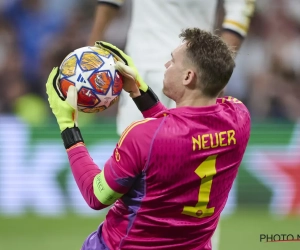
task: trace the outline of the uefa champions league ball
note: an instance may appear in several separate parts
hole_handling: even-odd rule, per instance
[[[60,94],[65,97],[67,96],[67,91],[70,85],[74,85],[76,87],[78,94],[77,106],[79,111],[89,113],[101,112],[109,107],[117,101],[121,92],[123,84],[122,78],[114,66],[117,60],[110,52],[100,48],[91,46],[88,46],[77,49],[72,52],[65,58],[60,66],[60,77],[58,83],[58,89],[61,93]]]

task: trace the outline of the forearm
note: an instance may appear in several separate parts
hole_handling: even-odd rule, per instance
[[[89,38],[88,44],[90,45],[94,45],[95,41],[102,40],[103,40],[103,36],[105,31],[118,12],[119,8],[118,6],[112,4],[100,3],[100,1],[96,9],[94,21],[90,37]]]
[[[235,52],[237,52],[240,48],[244,39],[241,35],[231,30],[223,29],[221,35],[222,38],[231,49]]]
[[[108,206],[103,204],[97,199],[94,193],[93,187],[93,183],[95,176],[99,174],[102,171],[98,167],[93,161],[88,152],[85,146],[81,143],[76,145],[73,147],[67,150],[69,160],[72,173],[79,189],[83,197],[89,206],[95,210],[99,210]]]
[[[222,26],[223,30],[221,35],[225,42],[236,51],[238,51],[244,39],[247,35],[252,17],[255,9],[255,0],[225,0],[224,3],[225,11],[225,15],[224,20]]]

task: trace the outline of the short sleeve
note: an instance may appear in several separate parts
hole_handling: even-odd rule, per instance
[[[223,24],[223,28],[231,30],[239,34],[243,37],[247,35],[250,24],[251,19],[255,9],[255,0],[226,0],[224,1],[225,7],[225,16]]]

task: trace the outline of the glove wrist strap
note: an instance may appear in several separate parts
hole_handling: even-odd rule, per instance
[[[149,89],[145,92],[141,90],[140,91],[141,95],[135,98],[132,98],[138,108],[141,112],[145,111],[149,109],[155,105],[159,102],[159,100],[157,96],[150,87],[147,88]]]
[[[66,128],[63,132],[62,130],[61,136],[63,140],[65,148],[68,149],[74,145],[80,142],[83,142],[84,144],[84,141],[82,137],[81,133],[78,127],[75,127],[71,128]]]

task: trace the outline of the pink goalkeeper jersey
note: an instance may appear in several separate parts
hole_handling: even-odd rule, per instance
[[[105,220],[99,229],[97,236],[101,243],[101,247],[94,249],[157,249],[170,249],[174,250],[197,249],[210,250],[212,245],[210,241],[226,202],[247,145],[250,134],[250,116],[246,107],[237,99],[230,97],[218,99],[216,105],[205,107],[182,107],[168,110],[160,103],[143,113],[146,119],[134,123],[125,130],[118,143],[113,155],[107,162],[103,170],[106,181],[113,190],[120,193],[127,192],[110,209]]]

